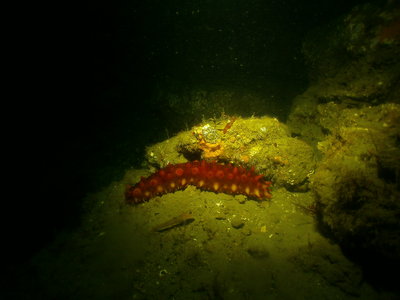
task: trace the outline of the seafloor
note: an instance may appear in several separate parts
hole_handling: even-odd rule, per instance
[[[124,180],[113,183],[102,191],[88,196],[86,202],[88,207],[95,207],[87,212],[81,227],[74,231],[59,235],[55,242],[35,256],[31,270],[36,276],[25,275],[31,278],[30,286],[23,287],[32,298],[53,299],[392,299],[391,295],[378,292],[362,279],[362,271],[342,254],[340,248],[321,235],[316,229],[312,206],[306,206],[313,201],[310,193],[292,193],[282,189],[273,190],[273,198],[269,201],[260,202],[248,200],[244,197],[200,191],[191,186],[184,190],[158,197],[140,205],[130,206],[125,204],[123,193],[128,179],[144,172],[133,170],[127,173]],[[183,213],[191,214],[194,221],[159,232],[153,228]]]

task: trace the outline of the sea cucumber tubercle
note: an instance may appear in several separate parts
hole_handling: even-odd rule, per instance
[[[128,186],[125,192],[125,197],[127,202],[133,204],[144,202],[149,200],[154,197],[186,188],[188,185],[192,185],[202,190],[216,192],[214,193],[242,194],[254,199],[261,200],[271,198],[270,190],[271,182],[263,180],[263,175],[254,173],[254,167],[250,170],[229,164],[227,165],[219,164],[214,162],[210,163],[205,161],[196,161],[178,164],[169,165],[146,178],[142,177],[137,184]]]

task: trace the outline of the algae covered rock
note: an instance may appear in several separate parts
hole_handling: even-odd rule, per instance
[[[400,203],[400,164],[399,160],[400,154],[399,140],[400,136],[400,105],[392,104],[386,104],[375,107],[366,107],[362,109],[350,109],[338,111],[334,114],[336,119],[336,127],[328,116],[325,123],[331,134],[323,141],[317,144],[324,156],[311,180],[311,187],[315,195],[320,212],[320,220],[322,224],[342,246],[353,251],[360,251],[366,255],[377,255],[383,260],[390,260],[400,262]]]
[[[183,143],[194,143],[195,141],[192,136],[190,132],[184,131],[171,138],[168,139],[162,142],[157,143],[146,148],[145,158],[148,164],[153,167],[162,168],[170,164],[176,164],[180,163],[187,162],[187,160],[181,153],[177,151],[178,147]]]
[[[375,103],[390,100],[387,92],[394,88],[398,91],[399,70],[400,62],[397,58],[400,53],[400,38],[399,25],[400,11],[399,7],[393,7],[389,6],[383,7],[371,4],[365,4],[356,7],[349,13],[331,24],[321,27],[310,33],[303,43],[303,52],[310,68],[310,76],[311,80],[324,88],[320,90],[321,96],[327,97],[329,101],[344,97],[359,101]]]
[[[320,118],[326,118],[328,110],[322,111],[320,106],[329,103],[333,103],[343,108],[359,108],[369,105],[376,105],[388,102],[399,103],[400,95],[400,34],[399,30],[400,8],[389,5],[382,7],[369,4],[356,7],[348,14],[328,25],[321,27],[310,33],[303,43],[303,53],[309,68],[310,86],[305,92],[295,98],[288,120],[288,125],[292,132],[313,145],[323,139],[326,133],[325,129],[328,124]]]
[[[183,162],[203,159],[212,161],[213,160],[224,163],[231,163],[248,167],[254,167],[260,173],[265,175],[268,179],[272,180],[275,186],[282,186],[294,190],[307,188],[308,178],[314,171],[315,164],[313,149],[303,141],[292,137],[286,125],[271,117],[251,118],[229,117],[224,116],[219,119],[206,120],[188,131],[183,132],[172,138],[147,148],[146,158],[149,164],[158,167],[163,167],[169,163],[173,164]]]

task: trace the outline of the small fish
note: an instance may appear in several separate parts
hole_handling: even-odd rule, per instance
[[[182,214],[171,219],[154,227],[152,230],[158,232],[162,232],[173,228],[179,226],[186,225],[194,221],[194,218],[191,213],[182,213]]]

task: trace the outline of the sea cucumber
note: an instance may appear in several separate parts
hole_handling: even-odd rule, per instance
[[[236,195],[237,194],[242,194],[254,199],[261,200],[272,197],[270,191],[271,182],[263,180],[263,175],[255,173],[254,167],[249,170],[239,166],[234,166],[230,164],[225,165],[212,162],[210,163],[203,160],[172,165],[170,164],[146,178],[142,177],[137,184],[128,186],[125,192],[125,197],[128,203],[134,204],[147,201],[154,197],[186,188],[188,185],[192,185],[202,190]]]

